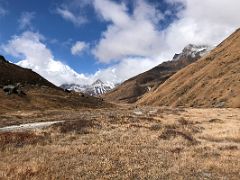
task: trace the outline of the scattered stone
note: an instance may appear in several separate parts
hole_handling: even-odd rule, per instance
[[[134,111],[133,113],[136,115],[142,115],[144,113],[140,111]]]
[[[214,119],[210,119],[209,122],[210,123],[223,123],[223,120],[215,118]]]
[[[215,106],[217,108],[221,108],[225,107],[225,104],[227,103],[223,102],[218,102],[220,103],[216,103]]]
[[[22,95],[26,95],[21,89],[21,84],[19,83],[15,84],[17,85],[12,85],[12,84],[4,86],[3,87],[3,91],[8,95],[14,94],[18,94],[19,96]]]
[[[65,89],[64,88],[64,92],[71,93],[71,90]]]

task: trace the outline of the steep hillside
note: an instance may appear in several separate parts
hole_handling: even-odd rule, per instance
[[[4,57],[0,55],[0,87],[4,85],[11,84],[20,83],[24,85],[25,84],[37,85],[41,86],[43,85],[48,86],[54,88],[58,88],[38,74],[29,69],[23,68],[20,67],[14,64],[8,62]]]
[[[36,73],[29,69],[22,68],[6,61],[4,57],[0,55],[0,112],[14,111],[23,110],[32,110],[62,108],[70,108],[74,109],[86,107],[86,108],[109,107],[111,105],[103,101],[99,98],[92,97],[85,95],[77,93],[71,93],[65,92],[60,88],[57,87]],[[16,94],[7,95],[1,88],[5,85],[14,84],[21,83],[22,89],[26,94],[26,95],[19,96]]]
[[[172,60],[161,64],[148,71],[134,77],[126,81],[112,91],[103,96],[105,97],[104,98],[111,101],[120,101],[130,103],[136,102],[143,95],[151,90],[152,91],[157,87],[164,82],[175,73],[179,70],[188,65],[194,62],[207,52],[209,47],[205,46],[198,46],[190,44],[190,45],[186,46],[180,54],[175,54]]]
[[[100,98],[93,97],[79,94],[80,93],[68,93],[58,89],[52,88],[45,86],[40,87],[32,86],[24,86],[24,91],[27,95],[21,97],[15,94],[10,95],[6,95],[1,89],[0,92],[0,113],[12,111],[33,110],[38,110],[69,109],[92,108],[96,108],[111,107],[112,105],[104,101]]]
[[[240,29],[235,32],[213,50],[207,56],[202,58],[196,62],[186,67],[174,75],[163,84],[157,88],[154,92],[146,94],[138,103],[140,104],[163,105],[179,106],[194,107],[240,107]]]

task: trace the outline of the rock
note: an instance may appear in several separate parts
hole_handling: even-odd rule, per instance
[[[17,85],[8,84],[10,85],[3,86],[3,91],[8,95],[15,94],[13,93],[20,95],[18,96],[23,95],[27,95],[21,90],[21,86],[20,83],[17,83]]]
[[[220,103],[216,103],[215,106],[217,108],[221,108],[225,107],[225,102],[218,102]]]

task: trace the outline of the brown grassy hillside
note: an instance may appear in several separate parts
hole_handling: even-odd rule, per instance
[[[22,68],[14,64],[8,62],[4,57],[0,55],[0,87],[4,85],[11,84],[20,83],[24,85],[24,84],[43,85],[55,88],[58,88],[38,74],[34,72],[30,69]]]
[[[76,109],[84,107],[90,108],[105,107],[109,107],[110,105],[99,98],[92,97],[81,94],[75,93],[70,93],[64,92],[61,88],[57,87],[36,73],[29,69],[22,68],[6,61],[4,57],[0,55],[0,113],[3,112],[23,110],[37,110],[67,108],[71,108]],[[8,95],[1,89],[4,85],[13,84],[17,83],[21,83],[22,89],[27,95],[18,96],[17,94]]]
[[[95,108],[110,107],[111,105],[100,98],[93,97],[76,93],[67,93],[61,90],[45,86],[40,87],[32,86],[24,86],[24,92],[28,95],[19,97],[21,96],[15,95],[17,94],[7,95],[0,89],[0,113],[4,112],[24,110],[36,110],[59,109],[69,109],[90,108]]]
[[[196,62],[186,67],[174,75],[163,84],[156,89],[153,93],[149,93],[142,99],[137,103],[141,104],[162,105],[202,107],[240,107],[240,29],[239,29],[229,37],[208,54],[207,56],[202,58]]]
[[[155,67],[150,70],[131,78],[123,83],[115,89],[103,96],[107,99],[107,100],[121,102],[133,103],[135,102],[151,89],[151,91],[155,89],[161,84],[163,83],[170,77],[178,71],[184,67],[196,61],[201,57],[200,52],[195,55],[197,56],[192,56],[191,53],[191,47],[195,45],[187,45],[183,50],[181,54],[177,54],[173,57],[178,56],[178,59],[174,59],[170,61],[164,62],[161,64]]]

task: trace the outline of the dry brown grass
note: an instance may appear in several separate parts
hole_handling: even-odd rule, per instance
[[[177,106],[192,107],[215,107],[222,108],[226,107],[239,108],[240,106],[240,52],[240,29],[239,29],[231,35],[208,54],[197,61],[180,70],[157,88],[155,91],[146,94],[136,103],[144,105],[157,105],[172,106],[179,107]]]
[[[82,94],[71,92],[73,93],[68,93],[61,90],[48,87],[44,86],[43,87],[31,86],[25,86],[24,91],[27,95],[23,97],[19,97],[18,95],[14,94],[10,95],[6,95],[0,87],[0,115],[6,113],[18,111],[33,111],[31,110],[40,111],[60,109],[67,109],[92,108],[101,108],[112,107],[112,104],[101,100],[103,99],[85,95],[83,97]]]
[[[0,135],[0,148],[1,150],[5,150],[6,148],[15,147],[23,147],[23,146],[31,144],[31,145],[43,142],[43,141],[47,140],[47,138],[41,135],[38,135],[32,132],[1,132]]]
[[[5,145],[6,148],[0,150],[0,179],[240,179],[240,170],[240,109],[179,109],[144,107],[136,109],[132,108],[125,108],[98,110],[86,110],[72,111],[61,113],[57,116],[55,114],[55,120],[66,120],[66,122],[51,127],[47,129],[41,130],[34,132],[26,132],[19,136],[15,133],[11,133],[6,137],[0,139],[1,145]],[[135,111],[141,111],[142,115],[136,115]],[[19,141],[24,143],[20,146],[15,146]],[[35,117],[31,120],[36,121],[41,117]],[[49,114],[45,113],[45,120]],[[54,117],[49,115],[50,119]]]

